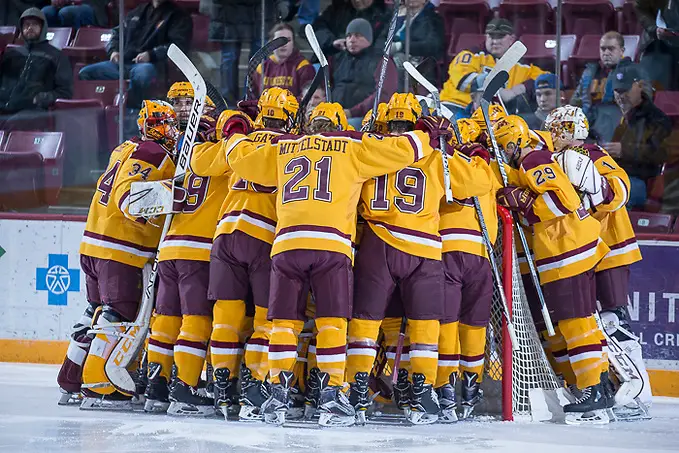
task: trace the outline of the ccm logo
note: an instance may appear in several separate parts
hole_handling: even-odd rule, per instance
[[[127,353],[133,345],[134,339],[128,338],[123,338],[120,350],[114,359],[114,363],[118,366],[121,366],[124,358],[124,353]],[[136,326],[131,330],[126,333],[135,339],[140,329],[140,326]]]
[[[140,211],[140,215],[152,215],[162,213],[163,209],[163,207],[161,206],[158,206],[154,207],[142,208]]]

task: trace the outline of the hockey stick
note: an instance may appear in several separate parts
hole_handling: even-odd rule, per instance
[[[490,120],[489,111],[490,102],[499,89],[504,86],[509,77],[507,71],[499,71],[496,76],[485,84],[487,88],[484,92],[481,101],[481,107],[487,130],[498,165],[504,186],[508,186],[508,178],[504,166],[506,162],[503,154],[499,149]],[[540,302],[542,315],[546,325],[549,336],[555,336],[554,327],[549,314],[541,287],[534,260],[529,248],[528,243],[516,212],[512,212],[514,222],[524,250],[532,279]]]
[[[279,37],[264,44],[260,49],[255,52],[249,61],[246,75],[245,96],[245,100],[256,98],[252,89],[252,74],[256,71],[257,67],[277,49],[287,43],[289,39],[285,37]]]
[[[382,65],[380,69],[380,74],[377,85],[373,105],[371,117],[367,125],[366,130],[374,130],[374,124],[377,118],[377,112],[383,86],[386,75],[386,72],[389,59],[390,51],[396,31],[396,25],[398,17],[398,13],[400,6],[400,0],[395,0],[393,4],[393,14],[391,19],[383,53]]]
[[[407,319],[404,315],[401,322],[395,355],[394,360],[394,368],[392,371],[392,383],[396,385],[398,377],[398,372],[400,365],[402,352],[405,338],[405,334],[407,325]]]
[[[437,115],[441,116],[441,103],[438,89],[432,84],[409,62],[405,60],[404,64],[404,68],[408,73],[412,77],[429,92],[433,99],[435,104],[435,111]],[[439,142],[441,155],[444,180],[444,186],[446,201],[448,204],[452,204],[454,200],[453,199],[451,184],[446,142],[444,137],[442,135]]]
[[[307,24],[305,28],[305,34],[310,45],[314,53],[320,64],[320,66],[324,75],[325,81],[326,102],[330,103],[331,101],[330,76],[328,62],[319,44],[313,28],[311,24]]]
[[[205,80],[207,96],[212,100],[215,105],[216,109],[219,114],[228,109],[228,104],[219,91],[214,85],[207,80]]]
[[[135,394],[135,383],[126,368],[136,356],[144,341],[148,332],[150,318],[154,304],[154,292],[158,269],[158,253],[154,258],[153,266],[143,295],[142,302],[135,319],[132,323],[121,323],[122,327],[126,328],[125,332],[120,334],[121,340],[117,343],[106,361],[104,368],[105,373],[110,382],[117,390],[129,394]],[[194,99],[181,148],[178,152],[176,162],[175,177],[185,174],[189,165],[191,153],[196,137],[205,102],[207,91],[206,85],[203,78],[190,60],[176,45],[172,44],[168,50],[167,55],[183,73],[194,89]],[[159,244],[163,241],[172,223],[173,215],[167,213],[161,234]]]
[[[315,76],[311,83],[307,92],[300,102],[295,122],[297,126],[301,128],[303,123],[306,109],[314,93],[317,89],[324,77],[324,73],[322,71],[318,71]]]

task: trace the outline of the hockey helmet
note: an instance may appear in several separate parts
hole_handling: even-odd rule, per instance
[[[508,154],[512,155],[517,151],[529,146],[531,139],[530,130],[524,119],[516,115],[509,115],[499,120],[493,125],[493,129],[498,146],[505,150]]]
[[[463,118],[456,121],[461,137],[463,144],[468,143],[475,142],[479,137],[482,131],[481,128],[477,122],[471,119],[467,118]]]
[[[379,134],[388,134],[386,117],[387,111],[387,103],[379,103],[378,105],[377,116],[375,120],[374,127],[374,131]],[[370,109],[363,118],[362,123],[362,127],[366,127],[370,120],[372,115],[372,109]]]
[[[309,124],[313,123],[316,119],[323,119],[329,121],[338,128],[336,130],[344,131],[348,130],[348,123],[347,118],[342,107],[339,103],[334,103],[322,102],[314,108],[310,116]]]
[[[238,115],[250,124],[251,129],[255,129],[255,125],[252,121],[249,116],[238,110],[224,110],[220,115],[217,121],[216,126],[216,136],[217,140],[221,140],[223,137],[222,133],[225,122],[234,115]]]
[[[192,86],[189,82],[183,81],[181,82],[175,82],[170,88],[167,94],[167,98],[172,104],[176,98],[183,97],[187,97],[194,98],[194,90]],[[205,105],[209,107],[216,108],[214,103],[209,96],[206,96],[205,101]]]
[[[386,118],[386,122],[388,123],[392,121],[403,121],[415,123],[422,114],[422,107],[416,97],[411,93],[394,93],[387,105]]]
[[[589,124],[586,116],[580,107],[568,105],[554,109],[547,117],[545,123],[546,130],[549,131],[555,146],[558,150],[574,141],[585,140],[589,134]]]
[[[159,100],[144,100],[138,116],[137,122],[140,134],[142,138],[155,141],[162,146],[169,152],[174,153],[176,144],[179,134],[177,117],[173,108],[169,103]]]
[[[258,103],[259,110],[263,118],[280,120],[285,121],[290,127],[294,122],[295,117],[299,109],[299,105],[297,99],[289,90],[278,87],[272,87],[263,91]]]
[[[489,105],[488,114],[489,112],[489,119],[492,125],[500,119],[505,117],[507,114],[502,106],[494,103]],[[484,118],[481,107],[479,107],[472,113],[471,119],[475,121],[478,124],[482,131],[486,131],[486,126]]]

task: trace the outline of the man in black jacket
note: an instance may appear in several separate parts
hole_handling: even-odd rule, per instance
[[[640,48],[642,55],[640,63],[653,81],[663,90],[679,90],[679,6],[676,2],[669,0],[635,0],[635,8],[638,20],[644,29],[644,33],[641,40]]]
[[[117,80],[119,76],[119,59],[123,58],[124,66],[124,77],[130,79],[131,85],[127,105],[131,108],[138,108],[143,100],[149,96],[149,89],[156,79],[165,73],[168,47],[173,43],[187,53],[192,35],[192,21],[190,16],[170,0],[154,0],[149,3],[142,4],[130,12],[125,19],[124,40],[124,56],[119,54],[119,27],[114,28],[111,39],[106,47],[109,61],[101,62],[86,66],[79,71],[80,80]]]
[[[0,123],[12,122],[17,123],[21,120],[30,120],[46,115],[46,109],[58,98],[71,98],[73,90],[72,69],[68,59],[57,49],[49,44],[46,38],[47,27],[44,15],[38,8],[29,8],[21,15],[20,28],[24,43],[22,47],[9,47],[0,60],[0,116]],[[5,124],[2,128],[10,128]],[[14,123],[13,128],[18,126]]]

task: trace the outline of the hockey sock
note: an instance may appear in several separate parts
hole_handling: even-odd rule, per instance
[[[189,315],[184,315],[182,324],[180,334],[175,345],[175,362],[177,366],[177,377],[183,382],[193,387],[197,386],[199,378],[203,368],[207,351],[207,346],[211,331],[211,320],[209,316]]]
[[[243,352],[243,344],[241,340],[241,334],[245,319],[245,311],[246,309],[244,300],[217,300],[213,309],[213,320],[212,333],[210,341],[210,351],[213,368],[216,369],[228,368],[232,374],[236,372],[240,358]]]
[[[547,346],[551,352],[554,362],[553,362],[556,373],[562,376],[567,384],[572,385],[576,384],[576,377],[568,357],[568,351],[566,341],[562,334],[558,324],[554,326],[555,331],[555,335],[551,337],[547,336],[547,331],[544,331],[544,337],[546,338]]]
[[[161,363],[161,368],[160,375],[170,382],[171,371],[174,360],[174,347],[182,325],[182,318],[178,316],[155,315],[155,319],[149,340],[148,355],[148,363]]]
[[[251,372],[253,377],[259,381],[263,381],[268,373],[269,369],[269,363],[268,359],[270,338],[272,325],[271,321],[267,321],[268,308],[255,306],[254,327],[254,332],[248,341],[245,347],[245,364]]]
[[[272,328],[269,347],[269,362],[271,382],[275,384],[280,383],[279,374],[282,371],[293,371],[296,362],[298,338],[303,328],[304,322],[299,320],[293,320],[275,319],[272,323]]]
[[[322,372],[327,372],[330,377],[328,386],[340,386],[344,384],[344,378],[346,363],[347,333],[348,324],[346,318],[326,317],[322,317],[315,320],[317,330],[316,345],[316,359],[318,367]]]
[[[396,353],[402,318],[385,318],[382,322],[381,327],[384,333],[385,339],[387,363],[390,369],[394,370],[394,362]],[[410,373],[410,340],[408,331],[406,328],[406,335],[403,344],[401,355],[399,368],[408,370]]]
[[[435,388],[441,387],[449,383],[449,376],[454,373],[457,374],[459,371],[460,351],[459,331],[459,321],[441,324],[440,328],[438,344],[438,363],[437,376]]]
[[[603,332],[599,327],[593,315],[589,319],[596,336],[599,340],[601,344],[602,351],[602,355],[601,372],[609,372],[608,350],[608,346],[607,341]]]
[[[567,345],[569,361],[575,374],[577,386],[580,390],[591,386],[600,382],[602,353],[600,341],[596,334],[596,329],[591,322],[590,317],[584,318],[573,318],[559,321],[558,325]]]
[[[425,376],[425,384],[435,384],[438,362],[439,320],[414,320],[408,319],[408,329],[410,333],[410,363],[413,374],[420,373]]]
[[[476,373],[478,376],[477,382],[481,382],[483,377],[483,370],[485,358],[486,327],[472,326],[460,323],[459,330],[460,352],[460,368],[462,372],[466,371],[472,373]]]
[[[356,373],[361,372],[371,373],[377,353],[378,347],[377,342],[381,321],[360,319],[354,318],[349,323],[346,375],[347,381],[354,382]]]
[[[124,319],[111,306],[104,306],[98,316],[95,316],[94,327],[97,331],[96,335],[92,341],[89,353],[85,361],[83,369],[83,387],[101,395],[105,395],[112,394],[115,390],[106,376],[104,368],[107,360],[116,345],[121,339],[115,332],[123,333],[125,329],[121,327],[111,325],[120,322]]]

